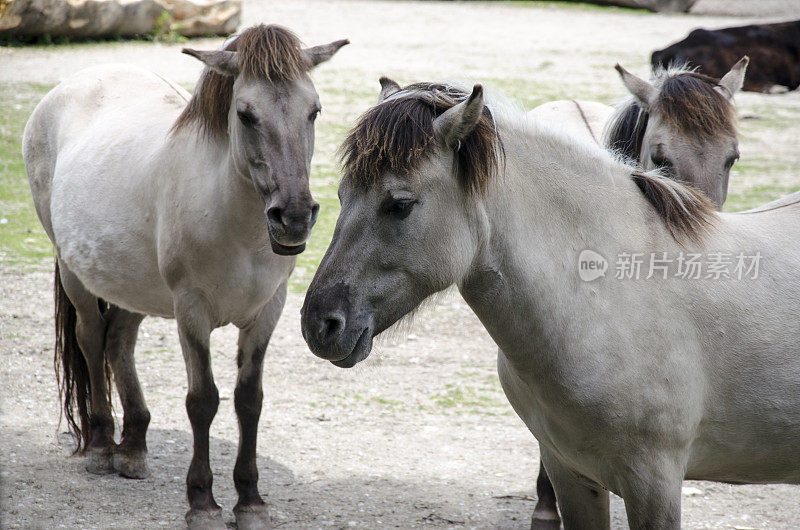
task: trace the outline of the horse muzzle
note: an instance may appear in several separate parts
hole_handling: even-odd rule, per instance
[[[282,208],[278,206],[271,206],[266,209],[267,225],[271,248],[276,254],[285,256],[298,255],[306,249],[306,242],[317,219],[319,208],[319,204],[312,200],[308,206],[301,208]]]
[[[333,292],[326,293],[331,296],[315,296],[311,288],[306,297],[301,313],[301,326],[303,337],[310,349],[316,356],[329,361],[337,367],[349,368],[368,357],[371,352],[375,330],[372,317],[367,314],[351,314],[342,306],[345,301]]]

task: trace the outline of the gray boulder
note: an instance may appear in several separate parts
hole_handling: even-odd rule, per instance
[[[166,19],[170,29],[186,36],[227,35],[233,32],[239,24],[241,12],[241,0],[0,0],[0,35],[27,37],[44,36],[86,38],[141,35],[149,33]],[[162,16],[164,12],[168,13],[167,17]]]

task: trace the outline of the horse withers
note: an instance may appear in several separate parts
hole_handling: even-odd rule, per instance
[[[309,191],[309,172],[314,143],[314,122],[321,105],[308,71],[331,57],[347,40],[304,49],[293,32],[276,25],[249,27],[218,51],[183,50],[206,64],[193,96],[152,72],[124,65],[100,66],[79,72],[58,85],[38,104],[24,131],[23,152],[37,213],[57,252],[56,275],[57,361],[61,361],[61,387],[67,419],[87,457],[87,469],[94,473],[117,472],[133,479],[147,477],[146,432],[150,418],[134,366],[133,353],[139,325],[146,314],[175,318],[188,374],[187,410],[194,436],[194,450],[187,478],[189,527],[225,528],[218,505],[214,502],[209,454],[209,427],[220,403],[210,364],[209,337],[213,329],[233,322],[239,329],[237,361],[239,371],[233,399],[240,426],[240,443],[233,476],[239,499],[234,510],[239,529],[269,525],[269,514],[257,488],[256,437],[262,402],[261,374],[264,354],[285,302],[287,280],[316,220],[318,208]],[[124,411],[121,441],[115,444],[104,358],[111,364]]]
[[[470,92],[440,85],[418,84],[392,93],[362,116],[344,143],[344,175],[338,191],[343,205],[331,243],[311,283],[302,310],[302,332],[312,352],[340,367],[350,367],[369,356],[375,338],[435,293],[454,283],[499,346],[497,361],[501,384],[514,409],[538,441],[559,502],[566,529],[609,528],[609,490],[624,498],[630,528],[680,528],[682,482],[686,478],[738,483],[800,483],[800,319],[800,193],[742,214],[720,214],[705,196],[685,184],[623,162],[593,142],[579,142],[512,109],[485,106],[479,84]],[[686,258],[697,254],[711,264],[717,258],[734,261],[728,270],[702,268],[702,275],[686,274]],[[605,274],[582,277],[581,256],[587,249],[606,264]],[[634,254],[660,260],[651,275],[647,267],[614,269]],[[735,256],[749,257],[737,278]]]

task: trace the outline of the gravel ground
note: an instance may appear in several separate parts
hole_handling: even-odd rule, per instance
[[[508,406],[495,375],[495,347],[475,317],[455,293],[449,293],[418,315],[415,325],[383,343],[364,364],[346,372],[310,355],[299,333],[300,294],[292,294],[271,344],[264,377],[265,399],[259,442],[260,479],[276,524],[288,528],[357,527],[467,527],[528,528],[538,457],[537,444]],[[559,96],[610,101],[623,95],[612,66],[618,60],[640,73],[645,71],[648,51],[680,38],[695,26],[715,27],[764,18],[774,20],[797,13],[797,2],[764,1],[753,14],[752,3],[700,0],[695,10],[709,15],[646,15],[616,10],[521,8],[509,4],[286,1],[269,2],[245,1],[244,23],[279,22],[293,28],[311,45],[348,36],[354,43],[314,74],[326,110],[322,118],[350,123],[377,94],[377,76],[388,73],[405,82],[427,79],[472,78],[486,80],[527,104]],[[24,268],[0,261],[0,469],[3,528],[180,528],[185,510],[184,479],[191,453],[191,433],[183,406],[187,380],[173,321],[152,318],[142,324],[136,362],[153,418],[148,437],[153,475],[142,482],[85,473],[81,459],[70,456],[70,445],[59,423],[57,394],[52,367],[52,281],[50,263]],[[177,53],[180,46],[130,42],[46,48],[0,49],[0,83],[52,84],[83,66],[115,61],[141,64],[187,85],[195,82],[199,64]],[[686,528],[797,528],[800,518],[800,488],[791,486],[739,486],[687,481],[682,522]],[[232,401],[235,372],[235,329],[227,326],[211,336],[214,371],[223,401],[211,432],[216,497],[232,525],[235,496],[231,476],[238,436]],[[784,164],[769,176],[773,181],[798,184],[797,130],[777,134],[767,125],[749,128],[742,145],[742,159],[767,152]],[[744,113],[759,115],[768,104],[787,117],[798,115],[800,96],[744,94],[737,99]],[[621,500],[613,499],[613,527],[626,528]],[[216,46],[220,40],[191,41],[196,48]],[[720,15],[722,11],[748,14],[744,19]]]

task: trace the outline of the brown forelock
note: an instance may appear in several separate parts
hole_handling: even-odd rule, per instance
[[[431,155],[436,144],[433,123],[436,118],[449,109],[468,98],[469,93],[448,85],[428,83],[418,83],[407,87],[387,100],[373,107],[361,116],[340,147],[340,153],[345,179],[356,187],[371,187],[384,175],[390,173],[404,177],[410,177],[423,161]],[[456,177],[469,194],[481,196],[485,193],[490,180],[496,176],[505,160],[503,145],[488,107],[484,107],[483,113],[475,129],[454,148],[456,158],[454,168]]]
[[[292,31],[281,26],[260,24],[247,29],[226,45],[225,50],[237,52],[240,74],[248,77],[266,79],[274,82],[295,79],[311,68],[301,47],[301,41]],[[208,136],[223,136],[227,134],[228,114],[232,98],[234,79],[205,68],[201,76],[194,94],[171,129],[177,130],[191,123],[197,123],[202,133]]]
[[[652,112],[660,112],[669,123],[686,133],[702,136],[716,136],[722,134],[736,134],[734,107],[729,100],[713,87],[718,86],[718,80],[696,72],[682,72],[677,74],[668,75],[661,84],[659,95],[653,107]]]

